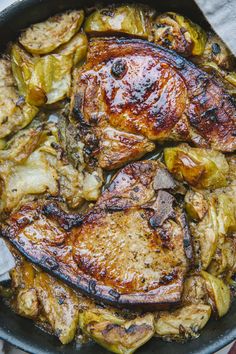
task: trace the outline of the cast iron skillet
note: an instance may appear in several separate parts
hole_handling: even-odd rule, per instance
[[[91,343],[81,347],[74,343],[64,346],[56,338],[45,333],[33,325],[32,321],[23,318],[11,312],[4,304],[0,302],[0,338],[1,338],[26,351],[35,354],[52,354],[56,353],[71,354],[103,354],[108,353],[106,350],[94,343]],[[232,306],[228,314],[220,320],[211,319],[198,339],[183,344],[173,343],[168,343],[154,338],[138,350],[137,353],[148,354],[154,353],[163,354],[182,354],[186,353],[191,354],[211,354],[223,347],[236,338],[236,301]],[[84,6],[94,6],[95,2],[91,0],[19,0],[0,14],[0,48],[2,49],[8,41],[14,40],[19,30],[24,28],[37,21],[41,21],[58,12],[73,8],[80,8]],[[176,11],[185,14],[193,20],[200,24],[207,25],[200,11],[192,0],[140,0],[140,2],[147,3],[162,11],[169,10]]]

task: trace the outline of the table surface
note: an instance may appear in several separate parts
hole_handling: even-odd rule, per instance
[[[2,341],[0,341],[0,354],[6,354],[4,353],[13,354],[23,354],[25,353],[18,349],[16,349],[10,346],[5,344],[4,347]],[[14,0],[0,0],[0,11],[14,2],[16,1]],[[227,354],[231,346],[231,344],[221,350],[216,353],[218,354]]]

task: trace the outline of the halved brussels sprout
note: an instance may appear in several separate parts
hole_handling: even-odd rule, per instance
[[[211,262],[207,270],[209,273],[215,276],[222,276],[227,284],[233,274],[236,263],[236,243],[234,237],[230,238],[231,237],[226,237],[228,238],[224,239],[222,244],[218,245],[217,250],[212,261]]]
[[[116,32],[130,35],[144,38],[148,38],[149,32],[149,21],[147,11],[146,9],[140,6],[132,5],[125,5],[118,7],[110,7],[96,10],[86,19],[84,27],[85,32],[92,35],[97,34],[111,34]]]
[[[17,257],[15,257],[16,261],[17,259],[16,266],[10,273],[11,274],[12,286],[14,288],[19,288],[28,289],[33,287],[34,283],[35,274],[35,270],[33,266],[28,262],[24,260],[22,256],[19,256],[18,252],[16,250],[16,254],[13,250],[13,255]],[[12,247],[10,250],[11,250],[12,253]]]
[[[225,284],[222,280],[212,275],[205,271],[201,271],[201,274],[206,281],[206,285],[209,297],[210,297],[212,305],[213,305],[213,309],[217,311],[219,317],[221,317],[225,315],[228,311],[230,306],[231,299],[230,294],[230,290],[229,286]]]
[[[37,292],[38,298],[43,310],[43,313],[46,318],[51,326],[55,334],[57,334],[62,344],[67,344],[73,340],[76,332],[79,320],[79,301],[77,295],[67,286],[53,278],[45,273],[41,272],[36,275],[34,282],[34,286]]]
[[[29,83],[32,73],[34,64],[34,60],[32,56],[28,53],[21,47],[17,44],[13,44],[11,50],[11,57],[12,71],[18,87],[19,93],[24,96],[26,96],[27,92],[27,87]]]
[[[29,82],[27,94],[26,99],[29,103],[34,105],[39,106],[45,103],[50,104],[54,103],[68,96],[71,84],[71,71],[73,64],[73,54],[62,55],[56,54],[51,54],[37,59],[34,64],[32,75]]]
[[[153,314],[146,314],[142,316],[139,316],[131,320],[127,320],[117,315],[114,311],[112,312],[105,309],[101,310],[95,308],[93,309],[87,309],[80,314],[79,325],[83,332],[108,350],[120,354],[131,354],[138,348],[149,340],[154,335],[154,318]]]
[[[201,55],[204,51],[207,39],[205,31],[198,25],[193,22],[187,18],[183,16],[173,12],[168,12],[160,15],[156,18],[153,31],[154,37],[154,42],[169,48],[185,56],[191,56],[189,55],[197,56]]]
[[[195,338],[199,336],[199,331],[205,326],[209,319],[211,314],[211,307],[208,305],[199,303],[185,306],[172,312],[168,311],[164,312],[160,312],[159,316],[155,322],[155,326],[156,334],[164,339],[169,340],[183,341],[191,338]]]
[[[219,67],[215,62],[211,61],[205,61],[207,62],[200,63],[201,68],[205,71],[209,73],[213,73],[217,79],[217,77],[219,78],[221,83],[223,83],[226,90],[232,95],[236,95],[236,72],[234,71],[227,71]]]
[[[74,10],[75,11],[70,11],[54,16],[43,22],[35,24],[25,30],[21,35],[19,39],[20,43],[24,46],[27,51],[34,54],[46,54],[51,52],[58,47],[63,44],[69,41],[79,30],[82,24],[84,17],[84,11],[82,10],[78,11]]]
[[[231,70],[233,66],[234,62],[234,59],[232,54],[230,51],[221,39],[214,33],[210,32],[207,36],[207,41],[205,47],[205,49],[201,56],[196,58],[192,58],[194,59],[192,60],[198,64],[203,64],[207,62],[213,62],[219,66],[219,67],[227,70]]]
[[[7,144],[4,150],[0,150],[0,179],[2,184],[2,188],[0,192],[0,211],[9,212],[26,199],[32,199],[34,195],[48,193],[53,196],[61,196],[70,208],[77,208],[84,199],[89,200],[96,200],[99,195],[103,180],[102,175],[99,170],[92,173],[85,172],[83,165],[74,168],[71,163],[67,160],[65,152],[60,144],[58,129],[55,123],[42,124],[33,128],[25,129],[13,137]],[[60,154],[57,152],[60,148]]]
[[[34,106],[40,106],[46,104],[52,104],[64,98],[69,95],[71,84],[71,72],[73,65],[77,64],[86,55],[87,47],[87,39],[85,35],[80,33],[75,36],[70,42],[62,46],[53,54],[49,54],[41,57],[37,56],[33,57],[26,53],[25,50],[18,45],[14,44],[11,51],[13,73],[17,83],[19,91],[25,98],[28,103]]]
[[[187,182],[191,185],[197,188],[219,188],[227,185],[227,176],[229,168],[226,158],[222,153],[209,149],[193,148],[186,144],[181,144],[176,147],[164,148],[164,157],[165,163],[169,171],[174,174],[175,178],[181,181],[185,180]]]
[[[27,289],[20,289],[18,293],[17,294],[17,308],[16,310],[18,314],[24,317],[30,318],[32,319],[36,318],[39,312],[39,304],[37,294],[35,289],[31,288]]]
[[[77,329],[79,318],[79,303],[81,300],[73,290],[59,281],[53,278],[28,262],[23,257],[16,249],[9,245],[10,250],[14,256],[16,261],[16,266],[11,272],[11,287],[14,294],[10,304],[19,315],[35,320],[39,324],[57,336],[63,344],[66,344],[73,340]]]
[[[42,125],[34,129],[30,128],[28,129],[24,129],[14,135],[14,137],[8,141],[2,149],[0,149],[0,163],[9,162],[16,162],[14,163],[24,162],[29,156],[36,148],[40,142],[42,134]]]
[[[74,66],[78,64],[81,60],[83,60],[86,55],[88,46],[88,42],[86,34],[82,33],[77,33],[68,43],[64,44],[58,48],[55,52],[56,53],[62,55],[68,55],[72,54],[73,56],[73,64]]]
[[[11,287],[14,293],[14,297],[11,301],[11,304],[16,312],[23,317],[32,318],[32,319],[36,318],[39,312],[39,304],[36,292],[34,288],[34,280],[36,271],[32,265],[23,259],[24,258],[13,252],[14,257],[15,255],[16,262],[16,266],[11,272]]]
[[[190,223],[190,227],[194,240],[195,247],[199,245],[200,247],[200,256],[199,254],[201,266],[204,270],[208,267],[215,253],[217,247],[217,243],[219,238],[219,234],[217,216],[218,218],[217,211],[217,202],[215,198],[212,198],[209,202],[207,212],[203,219],[199,223],[195,224],[196,223]]]
[[[235,193],[232,186],[228,186],[224,191],[220,190],[213,193],[207,193],[196,191],[198,192],[191,191],[186,194],[187,198],[186,205],[190,204],[187,210],[190,209],[190,216],[197,214],[194,220],[199,220],[197,212],[198,212],[199,207],[201,211],[201,205],[196,207],[193,202],[189,201],[188,194],[191,194],[191,199],[199,201],[199,195],[202,194],[205,199],[204,203],[207,203],[207,210],[203,218],[198,222],[191,222],[190,225],[191,231],[194,238],[196,251],[198,246],[200,247],[200,255],[201,265],[203,269],[207,269],[214,256],[214,259],[218,259],[221,254],[221,250],[222,246],[226,241],[225,237],[231,232],[235,231],[236,227],[236,212]],[[196,192],[196,198],[194,195]]]
[[[218,216],[217,221],[218,219],[218,225],[219,233],[222,235],[227,235],[228,232],[236,231],[236,207],[235,194],[232,193],[232,190],[228,191],[230,192],[221,193],[217,195],[217,204]]]
[[[204,195],[204,194],[199,191],[194,191],[190,189],[186,194],[184,199],[185,203],[185,208],[188,215],[191,219],[198,220],[202,220],[206,213],[208,209],[208,203]]]
[[[207,304],[208,300],[208,296],[206,286],[205,280],[199,275],[193,275],[185,279],[184,285],[184,289],[182,299],[183,304],[186,305],[204,303],[202,304]]]
[[[39,109],[26,103],[24,99],[18,93],[14,83],[14,80],[11,69],[11,63],[6,59],[0,59],[0,75],[1,79],[0,86],[0,108],[1,106],[0,115],[0,138],[3,138],[23,128],[30,123],[37,113]]]
[[[20,164],[12,164],[8,162],[0,165],[0,177],[3,188],[1,192],[0,209],[1,211],[10,212],[14,208],[27,196],[31,196],[37,194],[42,194],[48,192],[49,194],[54,196],[58,194],[58,176],[56,172],[48,163],[44,154],[38,151],[34,151],[24,163]]]

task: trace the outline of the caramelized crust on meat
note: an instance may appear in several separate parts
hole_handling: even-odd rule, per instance
[[[174,186],[174,182],[168,173],[160,163],[153,161],[144,161],[131,164],[122,169],[115,177],[109,187],[103,194],[95,206],[82,218],[77,215],[69,215],[57,209],[55,205],[50,204],[42,206],[35,204],[27,205],[11,216],[8,227],[2,232],[14,245],[32,261],[76,287],[97,299],[119,306],[142,306],[146,308],[167,308],[180,302],[183,286],[183,281],[192,257],[191,242],[185,218],[173,195],[170,193]]]
[[[140,140],[140,135],[150,141],[187,141],[192,142],[197,146],[211,147],[223,151],[234,151],[236,147],[236,131],[235,126],[236,108],[232,99],[214,79],[177,54],[171,51],[142,40],[107,38],[91,40],[87,63],[75,74],[72,102],[72,115],[78,122],[85,143],[90,144],[91,134],[95,134],[97,142],[94,154],[104,168],[110,169],[114,167],[114,161],[113,144],[106,143],[106,163],[101,163],[104,142],[109,141],[103,132],[110,127],[117,129],[121,134],[136,134]],[[124,147],[121,156],[115,156],[115,167],[135,158],[130,155],[130,147],[127,143],[126,156]],[[147,152],[145,148],[139,145],[139,157]],[[126,136],[127,142],[130,137]]]

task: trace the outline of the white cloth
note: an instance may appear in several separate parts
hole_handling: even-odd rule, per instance
[[[0,239],[0,282],[5,281],[9,279],[9,275],[8,272],[15,267],[15,262],[14,258],[8,248],[4,240],[2,239]]]
[[[214,30],[222,39],[227,45],[231,49],[232,53],[236,56],[236,0],[195,0],[195,1],[211,25]]]

